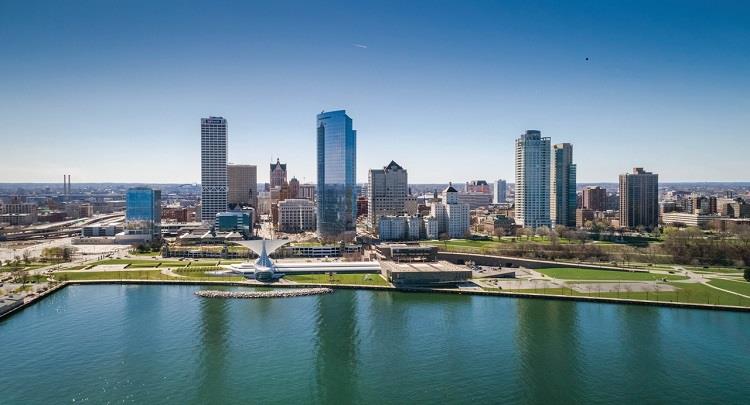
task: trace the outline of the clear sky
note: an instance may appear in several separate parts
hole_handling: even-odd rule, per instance
[[[427,1],[325,2],[305,1],[221,2],[0,0],[0,182],[58,182],[62,174],[71,173],[74,182],[199,182],[200,117],[219,115],[229,119],[229,161],[259,165],[258,181],[268,181],[268,164],[277,157],[288,164],[290,174],[311,182],[315,177],[315,115],[322,110],[347,109],[358,132],[358,181],[366,181],[367,170],[395,160],[409,171],[409,181],[417,183],[513,178],[513,140],[526,129],[539,129],[554,142],[572,142],[579,182],[616,181],[618,174],[638,165],[660,174],[661,181],[750,181],[750,2],[744,1],[518,1]]]

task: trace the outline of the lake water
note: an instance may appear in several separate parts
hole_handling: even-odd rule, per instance
[[[96,286],[70,286],[0,322],[0,403],[213,403],[467,403],[471,402],[564,403],[748,403],[750,396],[750,314],[701,310],[511,298],[341,290],[329,295],[263,300],[206,299],[193,295],[199,286]]]

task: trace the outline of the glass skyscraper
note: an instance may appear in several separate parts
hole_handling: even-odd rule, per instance
[[[551,188],[551,221],[553,226],[558,225],[570,227],[576,227],[576,222],[577,195],[576,193],[576,166],[573,162],[573,151],[571,143],[562,143],[553,145],[552,161]]]
[[[320,237],[330,239],[349,239],[355,236],[356,216],[356,131],[352,129],[352,120],[346,113],[344,109],[339,111],[323,112],[317,116],[317,230]]]
[[[161,213],[161,191],[145,187],[136,187],[128,189],[126,197],[126,216],[125,229],[128,235],[143,235],[144,240],[158,239],[161,235],[160,233]]]

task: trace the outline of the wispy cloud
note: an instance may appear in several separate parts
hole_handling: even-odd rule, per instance
[[[366,49],[368,48],[368,46],[363,44],[353,43],[355,44],[351,44],[355,47]]]

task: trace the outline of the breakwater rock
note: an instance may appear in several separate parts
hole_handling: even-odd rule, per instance
[[[264,291],[229,291],[207,290],[200,290],[195,292],[196,295],[207,298],[239,298],[243,299],[264,298],[285,298],[303,296],[315,295],[332,293],[335,291],[330,288],[306,288],[302,289],[291,289]]]

